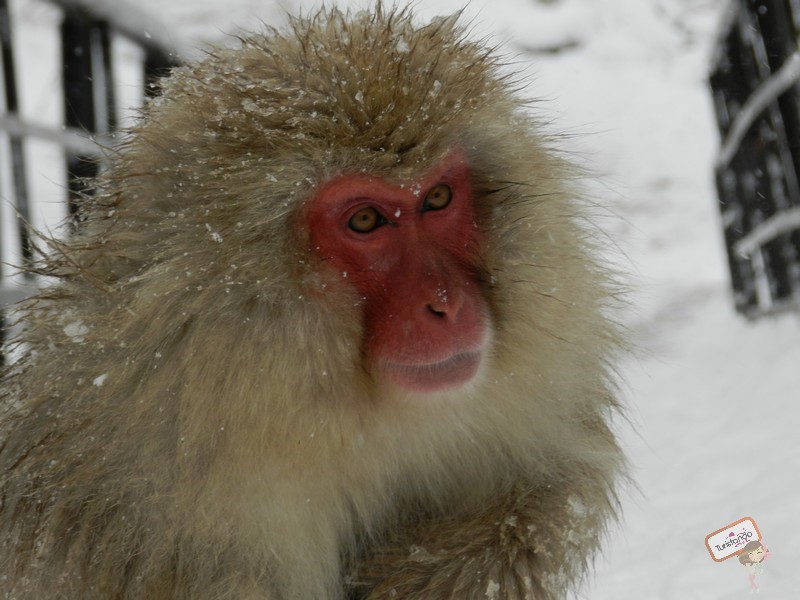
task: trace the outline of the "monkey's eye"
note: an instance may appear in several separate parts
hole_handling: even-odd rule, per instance
[[[348,227],[352,230],[359,233],[368,233],[374,230],[387,222],[380,213],[373,207],[368,206],[360,209],[352,215],[348,222]]]
[[[430,210],[440,210],[448,206],[452,199],[452,191],[450,187],[444,184],[439,184],[432,188],[425,197],[422,209],[423,211]]]

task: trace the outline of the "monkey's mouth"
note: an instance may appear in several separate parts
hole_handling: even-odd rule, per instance
[[[382,363],[383,369],[392,382],[408,390],[418,392],[433,392],[449,390],[458,388],[469,382],[477,373],[480,367],[482,354],[480,351],[455,354],[444,361],[434,363],[414,365],[386,362]]]

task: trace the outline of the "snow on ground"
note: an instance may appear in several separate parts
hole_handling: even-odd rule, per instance
[[[753,516],[772,554],[758,582],[763,600],[798,598],[800,547],[800,406],[800,327],[796,313],[750,323],[733,313],[712,177],[712,164],[717,143],[706,82],[712,45],[724,0],[472,0],[465,10],[477,36],[494,35],[530,77],[529,93],[539,99],[543,117],[568,134],[564,145],[598,177],[587,182],[598,201],[619,216],[605,224],[623,256],[635,292],[623,318],[640,350],[622,366],[631,423],[619,423],[621,438],[630,455],[637,487],[623,492],[623,523],[610,534],[608,547],[579,597],[599,600],[702,599],[723,600],[749,597],[746,570],[735,560],[713,563],[704,546],[705,535],[745,516]],[[281,25],[281,10],[310,9],[312,3],[271,0],[139,0],[138,6],[161,14],[177,38],[199,49],[206,42],[231,43],[226,34],[260,27],[260,21]],[[52,86],[58,76],[56,66],[44,67],[53,12],[39,0],[14,0],[12,7],[27,30],[28,72],[40,74],[25,94],[34,114],[54,112]],[[416,12],[425,18],[464,7],[456,0],[417,1]],[[37,170],[38,182],[61,180]],[[559,53],[540,52],[552,48],[565,48]],[[122,83],[129,94],[135,83]]]

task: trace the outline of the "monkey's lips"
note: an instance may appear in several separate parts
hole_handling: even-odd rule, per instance
[[[383,362],[381,366],[385,373],[394,384],[414,392],[434,392],[455,389],[464,385],[474,378],[480,367],[482,354],[480,351],[455,354],[445,360],[439,362],[423,364],[404,364],[389,362]]]

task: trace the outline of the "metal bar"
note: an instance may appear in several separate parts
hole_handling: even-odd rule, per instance
[[[8,286],[0,283],[0,308],[16,303],[32,295],[36,291],[31,287]],[[0,353],[0,364],[2,364],[2,353]]]
[[[65,110],[65,122],[67,126],[83,129],[93,133],[96,129],[96,122],[93,83],[92,54],[92,25],[79,14],[68,12],[64,16],[61,28],[62,41],[63,79]]]
[[[108,73],[105,67],[110,61],[108,54],[109,45],[107,35],[107,25],[93,22],[89,28],[89,50],[90,58],[89,62],[91,75],[90,83],[92,91],[92,105],[94,109],[94,122],[89,129],[92,133],[105,132],[109,130],[111,122],[115,120],[113,102],[108,102],[113,93],[108,91],[112,83],[107,77]]]
[[[69,127],[85,130],[89,135],[106,130],[106,122],[104,94],[98,87],[104,83],[102,71],[102,46],[96,23],[88,19],[82,12],[66,11],[61,25],[62,49],[62,72],[65,114],[65,123]],[[98,174],[97,162],[90,157],[79,154],[68,153],[66,159],[69,214],[73,216],[77,215],[78,199],[87,191],[85,182]],[[98,108],[101,114],[98,120]],[[98,97],[98,90],[103,96]]]
[[[114,74],[111,47],[111,31],[108,23],[99,23],[96,29],[96,38],[94,42],[97,51],[93,53],[93,69],[103,77],[102,84],[96,82],[96,88],[100,88],[104,92],[99,103],[105,107],[104,119],[100,120],[96,132],[98,133],[116,130],[118,121],[116,110]],[[94,65],[95,55],[98,61],[97,66]]]
[[[161,78],[168,75],[170,70],[178,64],[170,57],[162,53],[151,50],[146,50],[144,64],[143,63],[145,88],[145,97],[152,98],[161,92],[156,82]]]
[[[2,65],[4,77],[4,89],[6,108],[7,112],[17,112],[18,108],[16,85],[14,74],[13,48],[12,48],[10,15],[7,3],[7,0],[0,0],[0,53],[2,56]]]
[[[0,0],[0,61],[2,61],[2,68],[4,75],[4,89],[9,84],[6,80],[8,74],[8,69],[7,64],[12,62],[10,59],[11,37],[10,15],[8,9],[7,0]],[[5,354],[2,350],[2,346],[7,336],[6,329],[6,319],[4,311],[1,311],[6,302],[0,302],[0,367],[6,365]],[[0,265],[3,261],[2,237],[0,234]],[[0,266],[0,292],[3,288],[2,279],[2,271]],[[2,214],[0,214],[0,233],[2,230]],[[12,79],[11,84],[16,84]]]
[[[751,306],[741,307],[740,310],[744,316],[751,320],[755,320],[762,317],[769,316],[773,316],[792,311],[797,312],[800,308],[800,297],[794,296],[776,300],[766,309],[759,306]]]
[[[113,141],[109,135],[91,135],[84,130],[71,127],[60,129],[50,128],[25,121],[16,116],[5,114],[0,114],[0,130],[5,131],[8,135],[23,138],[32,138],[56,144],[73,153],[99,157],[103,156],[103,148],[111,148]]]
[[[32,263],[32,248],[28,226],[30,220],[29,197],[27,184],[25,158],[22,137],[10,134],[9,139],[15,210],[19,216],[17,220],[23,266]],[[18,100],[11,34],[11,23],[7,0],[0,0],[0,39],[4,82],[4,99],[7,113],[12,114],[18,113]]]
[[[152,18],[132,4],[123,0],[48,0],[52,3],[61,7],[67,12],[81,13],[95,21],[104,21],[109,23],[114,30],[134,41],[144,48],[153,50],[171,58],[175,65],[181,62],[181,57],[190,54],[189,49],[177,40],[162,23]]]
[[[70,210],[74,213],[76,196],[85,192],[86,178],[97,175],[98,161],[104,157],[103,147],[112,148],[111,132],[118,128],[113,84],[114,72],[110,50],[112,34],[122,34],[144,49],[144,66],[147,85],[144,91],[149,97],[158,92],[153,80],[180,63],[181,57],[190,55],[188,48],[180,45],[164,26],[124,0],[48,0],[63,9],[64,19],[62,25],[63,87],[66,128],[62,129],[46,127],[27,122],[19,117],[8,0],[0,0],[0,49],[6,112],[0,115],[0,129],[8,135],[11,154],[12,183],[19,222],[23,266],[33,261],[33,250],[27,225],[30,219],[23,147],[23,140],[33,138],[58,144],[65,149],[70,193]],[[31,295],[33,288],[0,281],[0,343],[5,336],[3,307]],[[0,349],[0,366],[6,360]]]
[[[739,147],[744,136],[763,111],[782,94],[800,80],[800,52],[796,52],[788,58],[779,71],[767,79],[748,99],[736,115],[729,131],[723,143],[716,166],[718,170],[723,169],[729,164]]]
[[[745,236],[734,245],[734,249],[738,255],[744,258],[750,257],[758,248],[784,234],[800,229],[800,207],[783,210],[756,226]]]

